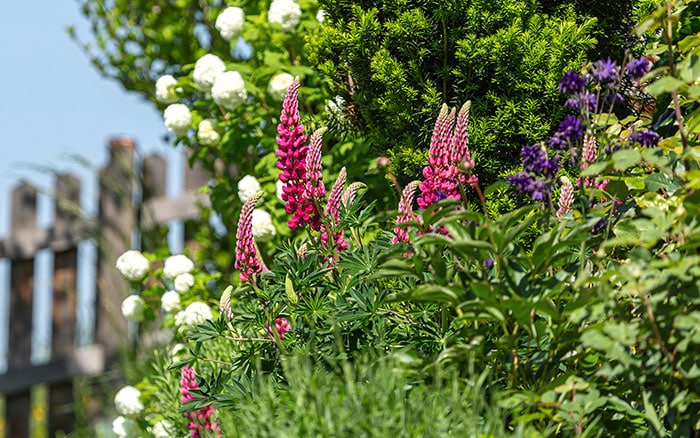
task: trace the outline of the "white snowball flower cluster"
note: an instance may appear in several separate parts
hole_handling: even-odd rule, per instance
[[[325,10],[321,9],[319,9],[316,15],[316,18],[319,23],[323,23],[327,14],[327,13]]]
[[[280,24],[284,31],[290,31],[297,27],[300,22],[301,16],[301,7],[293,0],[273,0],[268,11],[268,22]]]
[[[179,275],[174,279],[173,284],[175,290],[179,293],[184,293],[188,291],[194,284],[195,280],[192,274],[188,273],[184,273]]]
[[[210,307],[205,303],[196,301],[188,305],[185,310],[178,312],[175,316],[175,323],[179,330],[184,331],[204,322],[204,321],[213,319],[213,315]]]
[[[194,264],[186,255],[179,254],[167,258],[164,263],[163,273],[165,277],[173,279],[177,277],[178,275],[191,272],[194,268]]]
[[[243,79],[239,72],[235,71],[228,71],[217,76],[211,89],[212,97],[216,103],[231,111],[236,109],[240,105],[247,99],[247,93]]]
[[[150,428],[150,432],[154,438],[169,438],[175,435],[175,431],[172,424],[168,420],[162,419],[156,423]]]
[[[164,112],[164,123],[169,132],[171,132],[178,136],[185,135],[189,130],[192,119],[191,113],[189,109],[186,105],[177,103],[178,104],[172,104],[167,107]]]
[[[113,420],[112,425],[112,432],[119,438],[133,438],[141,436],[140,430],[136,421],[130,418],[126,418],[123,416],[118,416]]]
[[[139,322],[143,321],[144,317],[145,302],[140,296],[136,295],[131,295],[124,299],[121,305],[121,310],[123,315],[127,320],[135,322]]]
[[[215,121],[214,119],[205,119],[200,122],[198,126],[197,135],[198,140],[200,144],[207,146],[216,145],[220,142],[220,135],[215,129],[214,125]]]
[[[232,41],[238,37],[242,31],[245,21],[245,15],[243,10],[238,7],[228,7],[221,13],[218,16],[215,23],[216,28],[224,39],[228,41]]]
[[[222,60],[218,56],[211,54],[206,54],[196,61],[193,74],[193,79],[197,88],[201,91],[206,92],[210,91],[217,77],[226,71],[226,66]]]
[[[135,250],[128,250],[118,257],[116,261],[116,268],[128,281],[138,281],[144,278],[148,272],[150,266],[148,261],[144,255],[139,251]]]
[[[283,190],[285,186],[285,185],[282,181],[278,179],[276,183],[276,195],[280,200],[284,202],[284,201],[282,198]]]
[[[159,78],[156,82],[155,87],[155,95],[158,102],[165,103],[173,103],[177,101],[178,97],[176,91],[174,87],[178,81],[171,75],[164,75]]]
[[[121,388],[115,395],[114,400],[115,407],[118,413],[125,416],[132,416],[137,415],[143,411],[144,407],[140,399],[141,392],[135,387],[127,385]]]
[[[237,186],[239,199],[243,202],[245,202],[251,197],[261,190],[261,185],[255,177],[251,175],[246,175],[239,181]]]
[[[161,306],[164,311],[168,313],[171,313],[180,309],[180,294],[176,291],[172,290],[164,293],[161,298]]]
[[[285,72],[281,72],[272,77],[268,84],[267,91],[272,98],[277,101],[283,101],[286,95],[287,90],[295,78],[290,74]]]
[[[267,211],[260,209],[254,209],[252,213],[252,234],[256,241],[263,242],[270,241],[276,234],[276,230],[272,221],[272,217]]]

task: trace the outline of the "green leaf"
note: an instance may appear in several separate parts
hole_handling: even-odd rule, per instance
[[[647,87],[647,91],[650,95],[655,96],[665,93],[669,93],[676,90],[685,84],[684,82],[671,76],[664,76],[658,80]]]
[[[423,285],[419,286],[412,291],[410,295],[410,298],[417,301],[436,302],[446,302],[455,304],[459,304],[459,298],[453,290],[445,286],[431,284],[429,285]]]
[[[631,167],[638,164],[641,160],[641,154],[635,149],[627,149],[615,152],[612,157],[613,167],[617,170],[622,171],[626,170]]]

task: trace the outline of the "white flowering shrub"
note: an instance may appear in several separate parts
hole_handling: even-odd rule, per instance
[[[302,13],[300,6],[293,0],[273,0],[268,11],[268,19],[270,23],[279,24],[284,31],[292,31],[299,25]]]
[[[164,112],[164,123],[168,131],[178,136],[183,136],[189,131],[192,120],[192,116],[189,109],[185,104],[172,104],[167,107]]]
[[[144,406],[140,400],[141,391],[134,387],[128,385],[123,387],[115,394],[114,401],[115,407],[118,413],[124,416],[134,416],[139,414],[144,410]]]
[[[178,98],[175,88],[177,81],[172,75],[164,75],[159,78],[156,82],[155,96],[158,102],[170,104],[171,103],[177,102]]]
[[[206,54],[196,61],[193,74],[193,79],[196,87],[201,91],[207,92],[210,91],[217,77],[226,71],[226,65],[219,57],[213,54]]]
[[[207,146],[214,146],[219,144],[221,138],[215,127],[216,119],[205,119],[200,122],[197,129],[197,138],[200,144]]]
[[[247,175],[240,179],[237,186],[239,199],[243,202],[247,201],[249,198],[261,190],[261,186],[258,179],[251,175]]]
[[[179,275],[185,273],[190,273],[194,268],[194,264],[192,260],[185,255],[179,254],[180,255],[169,256],[165,261],[163,269],[163,273],[165,277],[173,279]]]
[[[254,209],[252,213],[252,234],[256,241],[261,242],[268,242],[274,238],[276,234],[276,230],[270,213],[262,209]]]
[[[284,72],[280,72],[271,78],[268,84],[267,91],[270,96],[276,101],[283,101],[286,94],[287,90],[291,84],[294,78],[291,74]]]
[[[230,110],[234,110],[243,103],[247,97],[247,93],[243,79],[239,72],[235,71],[228,71],[217,76],[211,89],[211,94],[215,103],[222,106],[226,109]]]
[[[135,438],[141,436],[141,432],[137,422],[131,418],[127,418],[123,416],[118,416],[113,420],[112,425],[112,431],[115,436],[119,438]]]
[[[204,302],[196,301],[187,306],[186,308],[175,315],[175,324],[178,328],[178,330],[183,331],[191,330],[196,325],[203,323],[207,320],[213,320],[213,314],[210,306]]]
[[[128,250],[117,258],[116,265],[117,270],[129,281],[140,281],[145,277],[149,269],[149,262],[146,257],[144,257],[140,251],[134,250]]]
[[[177,275],[173,281],[173,285],[175,290],[179,293],[183,293],[188,291],[193,285],[194,287],[195,280],[193,275],[187,272]]]
[[[164,293],[161,298],[161,306],[164,312],[171,313],[180,310],[180,295],[178,291],[171,290]]]
[[[139,322],[143,321],[144,317],[145,302],[140,296],[136,295],[131,295],[124,299],[121,305],[121,310],[124,317],[128,320],[135,322]]]
[[[236,39],[240,35],[245,23],[245,12],[240,7],[228,7],[218,15],[215,24],[215,26],[225,40],[230,41]]]

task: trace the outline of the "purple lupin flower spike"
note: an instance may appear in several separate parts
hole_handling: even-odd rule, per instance
[[[321,171],[322,167],[321,161],[322,155],[322,137],[327,129],[325,127],[319,129],[312,134],[309,140],[308,152],[306,158],[306,183],[307,195],[318,201],[326,197],[326,190],[322,180],[323,176]]]
[[[416,192],[419,187],[420,183],[419,181],[414,181],[410,183],[403,189],[398,208],[398,215],[396,221],[397,227],[394,228],[395,235],[393,239],[393,243],[397,243],[401,242],[405,243],[409,243],[409,236],[407,231],[404,227],[397,226],[403,223],[414,219],[413,211],[412,207]]]
[[[276,140],[279,147],[276,151],[278,158],[277,167],[283,172],[278,176],[284,185],[283,192],[281,196],[282,200],[286,202],[285,211],[292,216],[288,223],[290,229],[296,229],[310,222],[314,209],[306,193],[306,157],[308,148],[305,144],[306,138],[304,131],[304,125],[300,123],[300,118],[298,108],[298,90],[300,86],[299,78],[295,79],[289,87],[283,103],[282,111],[278,127]]]
[[[240,280],[245,283],[255,274],[267,270],[263,262],[259,257],[256,249],[252,232],[252,213],[258,201],[265,192],[260,191],[248,199],[243,206],[240,215],[236,235],[236,256],[234,264],[235,268],[240,270]]]
[[[559,217],[571,211],[574,197],[574,189],[573,185],[567,177],[563,176],[561,178],[562,185],[558,202],[558,209],[555,216]]]

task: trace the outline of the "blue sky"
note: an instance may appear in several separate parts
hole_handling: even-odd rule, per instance
[[[107,155],[107,139],[126,134],[136,139],[141,154],[157,152],[175,163],[182,162],[176,150],[161,141],[165,131],[160,114],[151,106],[134,95],[125,93],[117,83],[101,78],[65,31],[67,26],[75,24],[79,34],[88,39],[87,27],[74,0],[52,0],[28,6],[27,2],[5,2],[0,19],[0,45],[3,57],[0,72],[0,228],[0,239],[5,238],[9,231],[10,190],[22,179],[43,188],[50,188],[53,179],[45,172],[37,171],[41,166],[64,172],[72,172],[81,178],[87,190],[83,194],[83,202],[95,195],[96,181],[90,171],[69,156],[81,155],[94,166],[104,165]],[[44,360],[50,329],[47,325],[50,301],[51,253],[44,251],[36,264],[35,291],[41,290],[39,298],[35,297],[35,323],[33,353],[38,361]],[[4,354],[7,344],[6,315],[8,299],[8,263],[0,260],[0,372],[4,366]],[[81,281],[90,289],[91,274],[86,271],[79,280],[78,309],[89,309],[89,300],[94,299],[94,290],[81,295]],[[40,224],[45,225],[51,220],[52,205],[49,196],[40,196],[39,210]],[[88,246],[81,257],[94,257],[94,249]]]
[[[162,142],[161,138],[165,131],[160,114],[151,106],[135,95],[125,93],[117,83],[102,78],[89,62],[87,58],[65,32],[67,25],[75,25],[82,36],[88,39],[87,27],[74,0],[52,0],[29,8],[25,2],[7,2],[0,17],[0,37],[3,59],[0,75],[0,131],[3,135],[0,144],[0,239],[8,234],[8,221],[9,191],[22,178],[46,188],[52,180],[45,174],[32,170],[32,166],[47,166],[64,171],[72,171],[89,180],[89,173],[69,157],[70,153],[86,157],[94,165],[103,165],[107,155],[107,138],[126,133],[137,140],[140,152],[157,152],[167,156],[174,153],[172,148]]]

